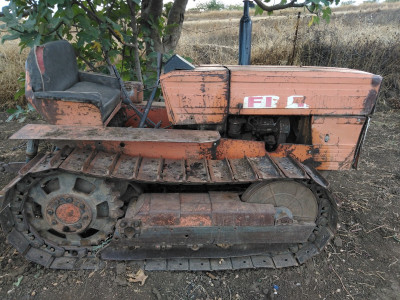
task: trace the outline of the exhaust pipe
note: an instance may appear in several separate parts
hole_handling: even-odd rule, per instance
[[[251,19],[249,15],[249,7],[254,7],[253,1],[249,0],[244,0],[244,12],[242,17],[240,21],[239,40],[239,65],[250,65],[251,51],[251,41],[252,27],[252,23]]]

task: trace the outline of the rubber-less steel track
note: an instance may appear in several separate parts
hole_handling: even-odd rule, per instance
[[[75,174],[75,176],[89,176],[113,182],[125,181],[137,183],[152,183],[168,187],[186,185],[224,186],[228,191],[230,186],[275,180],[295,180],[302,183],[312,190],[318,201],[318,216],[315,222],[316,226],[306,243],[268,246],[250,250],[240,249],[220,255],[213,249],[203,251],[202,257],[187,257],[183,254],[176,257],[172,254],[129,257],[148,270],[221,270],[255,268],[281,268],[301,264],[321,251],[333,236],[336,229],[337,219],[336,204],[327,188],[327,183],[315,170],[300,163],[291,157],[266,157],[217,160],[169,160],[161,158],[145,158],[81,149],[65,148],[57,152],[38,156],[23,168],[20,173],[3,191],[0,200],[0,222],[9,242],[23,255],[28,259],[44,266],[57,269],[91,269],[100,267],[103,259],[125,259],[122,254],[112,255],[112,234],[105,236],[97,245],[79,246],[59,246],[50,240],[43,239],[29,222],[24,208],[31,189],[44,178],[57,174]]]

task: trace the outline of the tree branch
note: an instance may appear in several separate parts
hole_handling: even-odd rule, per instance
[[[306,6],[311,3],[310,1],[306,0],[306,1],[301,3],[297,3],[297,0],[292,0],[288,3],[284,4],[278,4],[270,6],[266,5],[260,0],[254,0],[259,7],[263,10],[269,12],[275,11],[276,10],[280,10],[292,7],[302,7]]]
[[[112,35],[114,37],[122,44],[128,47],[130,47],[134,48],[136,46],[133,44],[124,42],[120,37],[107,22],[102,21],[97,15],[95,10],[94,9],[94,8],[90,1],[87,1],[91,9],[89,9],[82,3],[78,1],[73,1],[73,4],[75,4],[82,8],[88,15],[91,18],[99,24],[99,25],[105,23],[107,26],[107,28]]]
[[[141,70],[140,59],[139,55],[138,42],[138,38],[137,40],[138,33],[136,15],[136,7],[132,0],[127,0],[128,5],[130,10],[130,16],[131,20],[130,22],[130,26],[132,30],[132,36],[134,48],[134,60],[135,68],[137,79],[141,82],[143,82]]]

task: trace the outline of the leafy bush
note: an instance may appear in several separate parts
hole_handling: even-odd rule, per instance
[[[223,10],[225,7],[225,5],[217,0],[210,0],[210,1],[203,3],[199,3],[196,7],[196,9],[200,10],[209,11],[214,11]]]

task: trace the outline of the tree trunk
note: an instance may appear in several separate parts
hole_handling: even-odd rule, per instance
[[[168,28],[167,33],[163,38],[163,42],[164,52],[168,52],[175,49],[179,40],[181,33],[184,19],[184,15],[188,1],[189,0],[175,0],[171,9],[168,16],[168,20],[167,24]]]
[[[135,46],[133,50],[135,70],[136,74],[137,80],[143,83],[140,61],[138,43],[138,32],[136,20],[136,7],[132,0],[127,0],[129,8],[130,8],[131,18],[130,26],[132,30],[132,37],[133,43]]]
[[[164,53],[175,49],[180,37],[184,19],[184,15],[188,1],[189,0],[175,0],[169,13],[167,24],[168,28],[167,33],[164,37],[160,36],[158,28],[155,26],[151,26],[151,21],[156,22],[158,21],[162,14],[163,4],[163,0],[142,0],[142,26],[144,34],[151,39],[152,42],[146,43],[146,50],[147,54],[153,51]]]
[[[157,27],[151,25],[152,22],[158,22],[158,20],[162,14],[163,4],[163,0],[143,0],[141,8],[142,28],[145,37],[150,38],[151,42],[146,40],[146,54],[149,54],[154,51],[164,53],[163,49],[160,35]]]

